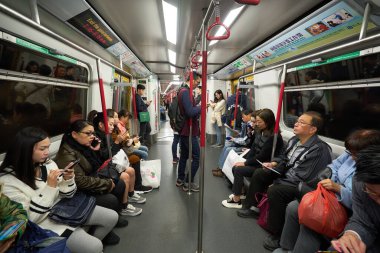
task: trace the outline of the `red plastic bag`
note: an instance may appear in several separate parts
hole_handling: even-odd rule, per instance
[[[338,201],[334,193],[327,190],[319,183],[317,189],[314,191],[307,193],[302,199],[298,209],[299,223],[304,225],[317,232],[323,235],[327,236],[331,238],[336,238],[343,230],[348,220],[347,214],[345,209]]]

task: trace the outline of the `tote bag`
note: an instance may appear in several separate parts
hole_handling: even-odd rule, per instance
[[[161,161],[162,160],[159,159],[155,160],[151,160],[145,161],[147,160],[142,160],[140,163],[140,167],[142,180],[142,184],[145,186],[150,186],[154,188],[158,188],[160,186],[161,172]]]
[[[112,163],[115,164],[116,164],[116,168],[120,174],[124,169],[125,169],[130,166],[130,164],[129,159],[127,155],[123,149],[120,149],[118,153],[112,157]]]
[[[149,122],[150,120],[149,112],[139,112],[139,121],[142,122]]]

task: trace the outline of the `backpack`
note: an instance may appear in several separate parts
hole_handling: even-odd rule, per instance
[[[56,233],[50,230],[44,229],[29,220],[25,231],[21,238],[16,241],[14,246],[13,246],[6,252],[13,253],[70,253],[69,249],[66,247],[66,243],[67,239],[63,237],[59,237]]]
[[[170,125],[172,129],[176,132],[180,133],[184,126],[186,121],[186,119],[185,115],[181,112],[179,97],[181,95],[182,97],[182,93],[180,92],[184,91],[185,88],[180,88],[177,92],[177,96],[172,99],[172,102],[169,107],[168,114],[168,115],[170,119]]]
[[[242,119],[242,113],[243,109],[241,105],[238,104],[237,106],[235,109],[235,104],[232,104],[227,108],[226,113],[224,117],[225,123],[229,126],[234,129],[241,129]],[[236,108],[237,108],[237,112],[235,122],[234,126],[233,123],[232,125],[234,119],[235,111]]]

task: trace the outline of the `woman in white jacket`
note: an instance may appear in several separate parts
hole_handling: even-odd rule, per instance
[[[224,96],[221,90],[216,90],[214,94],[214,100],[210,102],[210,106],[213,110],[211,118],[211,122],[214,127],[216,134],[216,144],[211,147],[223,147],[222,140],[222,131],[223,125],[221,117],[225,113],[226,107],[226,103],[224,97]]]
[[[77,228],[53,222],[48,216],[50,208],[62,198],[71,198],[75,193],[77,188],[74,179],[74,171],[70,168],[71,163],[64,169],[58,169],[57,165],[52,161],[48,160],[50,141],[47,135],[42,129],[28,127],[23,129],[16,134],[15,140],[9,148],[4,160],[0,168],[0,183],[3,183],[3,194],[8,196],[12,200],[21,203],[26,211],[27,210],[29,219],[42,227],[53,231],[60,235],[70,233],[67,242],[67,247],[73,252],[90,253],[103,251],[103,245],[101,240],[110,232],[115,225],[118,219],[117,213],[112,210],[98,206],[97,205],[84,225],[93,225],[97,227],[91,236],[82,227]]]

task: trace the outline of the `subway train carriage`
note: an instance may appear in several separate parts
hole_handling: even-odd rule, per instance
[[[168,253],[287,252],[304,253],[327,252],[380,252],[380,148],[380,0],[370,0],[77,0],[0,0],[0,204],[0,252],[30,252],[37,247],[50,252],[163,252]]]

